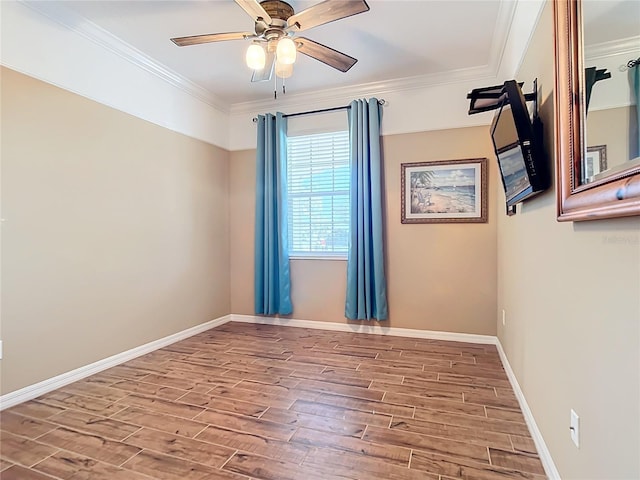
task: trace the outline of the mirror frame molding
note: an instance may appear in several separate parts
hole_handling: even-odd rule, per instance
[[[585,116],[583,115],[584,93],[581,87],[584,81],[582,14],[582,0],[554,0],[555,50],[555,129],[556,185],[558,221],[579,221],[640,215],[640,166],[636,165],[586,185],[579,185],[581,165],[585,149]]]

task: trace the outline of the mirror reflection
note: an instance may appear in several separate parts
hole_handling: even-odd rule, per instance
[[[582,156],[581,175],[581,184],[589,183],[614,174],[640,162],[639,108],[640,88],[640,0],[585,0],[583,4],[583,21],[585,101],[587,105],[587,117],[585,135],[586,150]]]

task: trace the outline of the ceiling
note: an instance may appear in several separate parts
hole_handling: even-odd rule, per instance
[[[368,0],[370,11],[305,31],[304,36],[358,58],[358,63],[345,74],[303,55],[298,55],[293,76],[286,81],[287,93],[299,93],[415,78],[436,79],[441,82],[459,78],[467,72],[496,73],[515,6],[514,0],[412,0]],[[251,72],[243,61],[249,40],[229,41],[177,48],[169,39],[173,37],[222,32],[253,31],[253,20],[232,0],[184,1],[45,1],[47,9],[54,8],[72,13],[77,22],[100,27],[121,41],[133,47],[163,66],[203,88],[227,105],[264,100],[273,97],[274,82],[250,83]],[[291,0],[290,3],[297,13],[319,1]]]
[[[584,41],[587,48],[594,45],[600,45],[605,43],[618,41],[622,39],[638,39],[640,31],[640,0],[590,0],[583,3],[584,31]]]

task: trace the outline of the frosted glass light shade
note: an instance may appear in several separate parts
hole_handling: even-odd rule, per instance
[[[253,70],[262,70],[265,66],[265,51],[259,44],[253,44],[248,47],[246,54],[246,62],[247,66]]]
[[[293,70],[293,64],[283,64],[279,61],[276,61],[275,68],[275,72],[277,76],[284,79],[284,78],[288,78],[292,76]]]
[[[291,64],[295,63],[297,52],[294,41],[287,37],[284,37],[278,41],[276,53],[278,62],[285,65]]]

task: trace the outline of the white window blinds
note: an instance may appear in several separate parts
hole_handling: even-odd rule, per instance
[[[334,256],[345,257],[348,250],[349,216],[349,136],[348,131],[336,132],[290,137],[287,141],[288,218],[289,250],[290,256]]]

